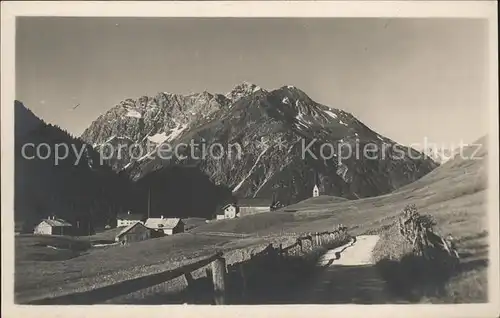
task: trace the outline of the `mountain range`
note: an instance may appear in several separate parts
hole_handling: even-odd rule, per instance
[[[204,92],[185,95],[164,92],[151,96],[143,96],[136,99],[126,99],[100,116],[84,131],[81,138],[97,150],[105,152],[106,144],[112,144],[115,150],[108,162],[115,171],[125,171],[133,181],[140,179],[145,175],[163,167],[175,165],[198,167],[215,184],[227,186],[237,198],[260,197],[274,197],[285,204],[293,203],[311,196],[314,184],[318,183],[321,193],[354,199],[384,194],[418,179],[438,166],[431,158],[412,149],[403,146],[373,131],[348,112],[317,103],[301,90],[293,86],[285,86],[269,91],[251,83],[244,82],[225,94]],[[161,158],[156,151],[166,144],[172,147],[193,142],[208,147],[215,144],[224,145],[218,155],[203,157],[200,149],[195,147],[170,158]],[[116,149],[135,144],[145,149],[149,143],[149,151],[132,157],[122,151],[119,157]],[[362,155],[362,148],[369,144],[378,148],[378,154],[374,160]],[[229,145],[239,145],[240,153],[229,152]],[[361,155],[348,157],[348,152],[361,148]]]

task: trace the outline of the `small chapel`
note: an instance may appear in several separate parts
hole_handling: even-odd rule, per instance
[[[314,175],[314,184],[315,184],[313,188],[312,198],[313,197],[317,197],[321,194],[320,193],[318,185],[318,182],[319,178],[316,172]]]
[[[315,186],[313,188],[313,197],[318,197],[319,195],[319,189],[317,184],[315,184]]]

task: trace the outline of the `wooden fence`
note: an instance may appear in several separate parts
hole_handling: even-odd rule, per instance
[[[223,253],[219,252],[205,259],[174,269],[121,282],[111,285],[87,291],[33,301],[28,304],[62,305],[67,304],[77,305],[102,303],[117,297],[129,294],[161,284],[184,275],[188,290],[194,281],[192,273],[207,266],[206,276],[212,280],[213,303],[219,305],[226,304],[226,282],[229,274],[236,272],[241,279],[243,292],[248,281],[247,273],[249,267],[258,267],[261,261],[270,261],[308,254],[317,247],[322,246],[327,247],[332,244],[339,243],[339,234],[346,234],[346,227],[341,227],[330,232],[311,233],[298,237],[294,243],[286,247],[270,244],[260,252],[250,255],[249,259],[227,265]]]

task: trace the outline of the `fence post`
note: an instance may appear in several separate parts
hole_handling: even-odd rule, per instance
[[[246,291],[247,285],[246,276],[245,274],[243,262],[242,261],[239,265],[240,273],[242,281],[242,300],[245,300],[246,295]]]
[[[225,304],[225,275],[226,267],[225,260],[222,256],[211,263],[213,281],[214,293],[214,299],[216,305],[221,305]]]
[[[187,286],[186,289],[188,292],[188,301],[194,301],[194,294],[193,287],[194,279],[191,272],[187,272],[189,273],[185,273],[184,276],[186,283]]]
[[[194,280],[192,276],[191,272],[187,272],[189,273],[185,273],[184,276],[184,277],[186,281],[186,283],[188,286],[193,283]]]

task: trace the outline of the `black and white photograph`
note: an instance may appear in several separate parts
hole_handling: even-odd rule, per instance
[[[115,16],[19,14],[12,21],[13,77],[3,76],[13,88],[8,100],[2,99],[2,246],[11,249],[13,304],[42,308],[46,305],[185,305],[281,305],[397,305],[491,304],[498,276],[492,276],[492,253],[498,253],[498,170],[498,127],[491,124],[499,115],[493,104],[494,75],[493,34],[491,17],[291,16],[161,16]],[[487,3],[485,12],[497,9]],[[9,212],[3,204],[10,199]]]

